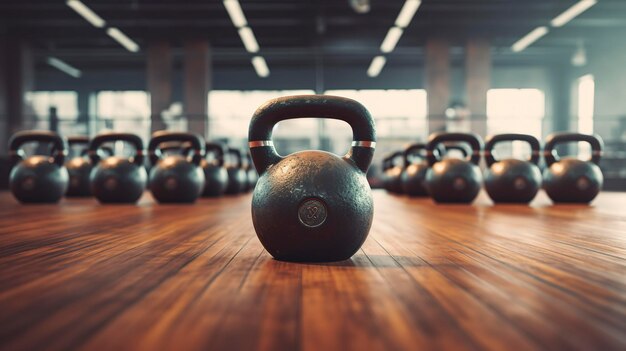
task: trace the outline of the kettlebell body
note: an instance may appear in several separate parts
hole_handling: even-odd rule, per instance
[[[205,140],[199,135],[181,132],[158,131],[154,133],[149,143],[148,152],[152,166],[150,173],[148,186],[154,198],[161,203],[194,203],[205,189],[205,177],[204,172],[200,166],[201,161],[204,157],[205,147]],[[187,142],[192,155],[171,154],[163,156],[159,149],[161,144],[168,145],[173,142]]]
[[[541,187],[542,181],[541,172],[538,166],[540,151],[539,141],[534,136],[523,134],[501,134],[488,137],[486,144],[484,153],[486,162],[488,167],[485,173],[484,181],[486,190],[491,199],[496,203],[529,203],[534,198]],[[527,160],[511,159],[496,160],[493,154],[493,149],[497,143],[505,141],[515,141],[517,140],[527,142],[531,148],[531,157]]]
[[[386,172],[387,182],[387,190],[392,193],[397,194],[402,194],[403,190],[402,181],[402,175],[404,168],[404,163],[397,165],[394,164],[394,160],[401,157],[404,155],[403,151],[397,151],[389,156],[389,167]]]
[[[477,197],[482,185],[482,175],[478,166],[480,159],[480,152],[482,149],[482,141],[478,135],[465,133],[435,133],[430,136],[426,146],[427,152],[427,156],[430,168],[427,170],[425,180],[426,189],[435,202],[442,203],[470,203]],[[450,158],[438,160],[434,151],[438,144],[445,141],[460,141],[468,143],[473,151],[469,159],[464,159]]]
[[[421,143],[413,144],[406,148],[404,152],[404,162],[406,166],[402,173],[401,178],[403,193],[409,196],[415,197],[428,195],[424,183],[427,171],[429,167],[427,162],[425,160],[415,163],[410,162],[410,156],[415,153],[425,149],[425,144]]]
[[[107,133],[98,135],[90,142],[89,151],[90,158],[94,166],[90,175],[91,190],[94,196],[102,203],[136,203],[142,195],[145,189],[147,181],[147,174],[143,164],[143,143],[139,137],[133,134],[123,133]],[[131,144],[135,147],[136,152],[135,156],[131,158],[112,156],[101,158],[98,151],[102,144],[113,141],[125,141]]]
[[[228,173],[224,165],[224,156],[226,152],[224,145],[220,143],[212,142],[206,142],[206,153],[215,152],[215,160],[210,163],[207,159],[203,159],[200,165],[203,170],[205,178],[205,187],[202,195],[206,197],[217,197],[223,195],[228,185],[229,179]]]
[[[269,101],[256,111],[250,126],[249,143],[253,160],[260,177],[253,193],[252,206],[252,220],[259,239],[268,252],[276,259],[291,261],[336,261],[348,259],[359,249],[367,237],[373,218],[373,201],[366,174],[374,153],[375,141],[374,123],[368,111],[358,102],[340,97],[311,95],[285,97]],[[285,157],[279,156],[274,149],[271,136],[273,126],[283,119],[312,117],[342,119],[352,126],[354,138],[350,152],[344,157],[321,151],[301,151]]]
[[[228,178],[229,180],[225,193],[231,195],[242,193],[245,189],[247,185],[247,175],[246,171],[242,167],[242,160],[241,151],[237,149],[233,148],[228,148],[228,154],[234,155],[236,159],[236,163],[232,164],[227,167]]]
[[[9,178],[10,189],[15,198],[22,203],[57,203],[67,191],[69,180],[69,175],[64,165],[64,161],[67,154],[67,142],[56,133],[44,131],[22,131],[13,135],[10,141],[9,146],[12,167]],[[53,144],[53,156],[36,155],[25,158],[20,148],[25,143],[34,141],[39,142],[48,142]]]
[[[69,151],[73,150],[75,146],[81,146],[85,149],[80,151],[78,156],[72,158],[64,164],[69,174],[69,185],[65,195],[68,197],[82,197],[91,196],[90,175],[92,168],[92,163],[82,151],[86,151],[89,144],[89,138],[85,136],[76,136],[68,138]]]
[[[543,176],[543,184],[546,192],[553,202],[558,203],[589,203],[598,195],[602,188],[603,182],[603,175],[598,165],[600,160],[603,148],[603,141],[599,136],[574,133],[556,133],[547,137],[544,153],[547,167],[544,171]],[[592,155],[590,160],[586,161],[571,157],[559,158],[554,149],[557,144],[567,142],[575,142],[577,141],[588,142],[592,148]]]

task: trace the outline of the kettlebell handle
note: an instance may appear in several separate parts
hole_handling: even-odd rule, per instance
[[[227,150],[227,154],[235,155],[236,161],[235,168],[242,168],[243,163],[241,153],[242,152],[238,149],[229,147]]]
[[[272,129],[278,122],[289,119],[313,117],[335,119],[345,121],[351,126],[353,134],[353,140],[350,151],[344,157],[350,159],[363,173],[367,172],[372,160],[376,143],[376,137],[374,121],[366,108],[361,104],[351,99],[341,97],[325,95],[299,95],[278,98],[269,101],[256,110],[252,118],[249,129],[249,145],[253,161],[259,174],[263,174],[270,166],[279,162],[282,158],[275,150],[272,140]]]
[[[538,165],[539,159],[540,159],[541,149],[540,143],[538,139],[531,135],[525,134],[506,133],[504,134],[492,135],[487,137],[485,145],[484,155],[487,166],[490,167],[495,163],[499,161],[495,159],[493,152],[495,145],[501,142],[510,141],[522,141],[528,143],[531,148],[531,156],[525,161]]]
[[[450,141],[461,142],[465,142],[471,146],[472,153],[466,157],[466,161],[470,162],[476,165],[478,165],[480,161],[483,144],[482,139],[477,134],[469,133],[452,133],[440,132],[431,134],[426,145],[427,158],[429,166],[433,166],[439,160],[435,151],[439,144]]]
[[[205,155],[205,140],[201,135],[192,133],[164,131],[158,131],[153,134],[148,146],[148,154],[151,164],[154,165],[158,162],[160,158],[157,152],[159,145],[163,143],[177,141],[186,143],[193,152],[191,162],[197,166],[198,166]]]
[[[205,147],[205,151],[206,151],[205,155],[207,155],[211,152],[215,154],[215,157],[217,161],[217,166],[219,167],[223,167],[225,162],[224,161],[224,157],[227,152],[225,145],[223,143],[215,142],[206,142]]]
[[[132,145],[136,150],[135,154],[132,158],[132,163],[133,163],[139,166],[143,166],[144,157],[143,142],[139,136],[129,133],[107,133],[103,134],[99,134],[92,139],[89,145],[88,154],[93,164],[97,164],[101,159],[98,151],[104,143],[118,141],[123,141]]]
[[[411,155],[415,154],[415,153],[425,149],[426,145],[423,143],[416,143],[408,146],[404,151],[404,165],[407,166],[410,164],[409,157]]]
[[[394,152],[389,156],[390,168],[393,168],[394,166],[394,160],[398,159],[396,158],[401,158],[402,162],[400,166],[403,168],[407,165],[405,162],[404,151],[402,150]]]
[[[590,144],[592,151],[591,157],[589,161],[597,165],[598,165],[601,158],[604,147],[603,139],[597,134],[589,135],[591,134],[571,133],[564,132],[562,133],[554,133],[547,136],[544,148],[544,158],[548,167],[560,160],[560,159],[555,148],[558,144],[569,142],[586,142]]]
[[[20,149],[22,145],[28,142],[45,142],[52,143],[52,155],[54,164],[62,167],[68,154],[68,149],[67,140],[54,132],[46,131],[27,130],[15,133],[10,139],[9,144],[9,153],[11,166],[13,166],[24,159],[22,150]]]

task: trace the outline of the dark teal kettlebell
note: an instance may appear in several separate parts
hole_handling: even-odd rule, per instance
[[[481,157],[482,145],[482,140],[478,135],[466,133],[435,133],[430,136],[426,146],[429,168],[426,174],[425,183],[428,192],[435,202],[442,203],[470,203],[477,197],[482,185],[482,175],[478,166]],[[439,159],[435,150],[440,143],[448,142],[451,141],[468,143],[472,150],[472,154],[466,159],[451,158]]]
[[[334,96],[316,95],[287,96],[272,100],[261,106],[252,117],[249,132],[249,147],[254,164],[260,175],[252,198],[252,220],[259,239],[268,252],[276,259],[291,261],[336,261],[348,259],[359,249],[367,237],[372,222],[373,210],[373,199],[366,175],[374,154],[375,138],[374,122],[366,108],[354,100]],[[311,150],[297,152],[284,157],[277,154],[272,141],[272,128],[282,120],[308,117],[327,118],[343,120],[352,127],[353,139],[351,150],[343,157],[328,152]]]
[[[425,149],[426,145],[423,143],[417,143],[409,146],[404,150],[404,162],[406,166],[402,173],[401,178],[403,193],[409,196],[415,197],[428,195],[424,184],[426,173],[429,167],[425,156]],[[417,154],[420,160],[417,162],[411,160],[411,157]],[[424,154],[420,154],[422,151]]]
[[[90,176],[91,188],[93,194],[101,203],[136,203],[142,195],[146,187],[147,179],[147,174],[143,164],[144,158],[143,142],[137,135],[126,133],[108,133],[98,135],[91,140],[89,147],[89,156],[94,167],[91,172]],[[103,144],[117,141],[123,141],[133,146],[135,150],[135,154],[131,157],[122,157],[116,156],[102,157],[98,151]]]
[[[603,147],[603,140],[597,135],[590,135],[575,133],[557,133],[547,136],[544,152],[544,156],[547,168],[544,171],[543,176],[544,180],[543,184],[546,192],[553,202],[560,203],[589,203],[596,197],[602,188],[603,182],[603,175],[598,165],[602,155]],[[570,157],[560,158],[556,152],[555,145],[568,142],[588,142],[591,146],[592,152],[590,160],[580,160],[574,157]]]
[[[535,137],[525,134],[501,134],[488,137],[486,142],[484,154],[486,163],[488,168],[485,172],[485,189],[492,200],[496,203],[529,203],[534,198],[541,187],[542,180],[541,173],[538,164],[541,150],[539,142]],[[531,148],[531,157],[527,160],[522,160],[513,158],[497,160],[494,155],[494,148],[499,142],[523,141],[529,144]]]
[[[64,164],[68,149],[66,140],[54,132],[42,131],[22,131],[14,134],[9,141],[9,148],[10,162],[12,167],[9,179],[10,189],[15,198],[22,203],[54,203],[59,201],[67,191],[69,180],[69,176]],[[52,143],[52,155],[34,155],[26,158],[21,147],[27,142]]]
[[[161,203],[194,203],[205,189],[205,177],[200,165],[205,153],[205,141],[203,137],[196,134],[181,132],[158,131],[154,133],[149,143],[148,150],[149,159],[152,166],[149,175],[149,189],[156,200]],[[160,145],[170,145],[174,143],[178,143],[175,154],[165,154],[159,150]],[[188,145],[190,155],[183,155],[183,142]]]
[[[235,148],[228,148],[227,151],[228,154],[234,156],[235,162],[228,165],[227,170],[229,181],[225,193],[231,195],[238,194],[244,192],[247,186],[247,174],[243,167],[242,155],[240,150]]]
[[[227,170],[224,166],[225,162],[224,159],[226,152],[226,148],[224,144],[217,142],[206,142],[206,155],[213,154],[214,158],[211,162],[205,158],[202,160],[201,165],[205,175],[205,186],[203,196],[210,197],[217,197],[223,195],[229,183],[229,178]]]

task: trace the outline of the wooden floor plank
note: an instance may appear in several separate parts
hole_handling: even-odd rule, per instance
[[[250,195],[201,200],[195,205],[158,205],[146,194],[138,205],[101,205],[92,199],[66,199],[57,205],[20,205],[6,192],[0,195],[0,350],[48,349],[53,350],[147,350],[174,349],[197,350],[405,350],[430,349],[455,350],[551,349],[586,350],[626,350],[626,215],[623,210],[626,194],[602,193],[592,206],[552,205],[543,193],[530,205],[492,205],[483,193],[473,205],[437,205],[428,199],[412,199],[375,191],[375,218],[368,241],[351,260],[333,263],[290,263],[273,260],[257,240],[250,220]]]

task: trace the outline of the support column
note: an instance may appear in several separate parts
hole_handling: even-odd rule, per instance
[[[90,125],[91,120],[90,117],[90,106],[89,106],[91,94],[90,90],[81,90],[77,92],[77,100],[78,114],[77,123],[82,129],[81,133],[85,135],[89,135],[91,130]]]
[[[4,68],[5,66],[6,83],[5,87],[6,91],[6,132],[9,136],[18,130],[32,127],[29,120],[35,114],[25,101],[25,96],[27,92],[34,90],[34,59],[31,46],[26,42],[20,39],[9,39],[6,46]]]
[[[147,89],[150,95],[151,113],[151,132],[155,131],[165,129],[166,125],[162,118],[162,112],[168,109],[172,102],[172,57],[170,44],[166,41],[160,41],[149,44],[147,52]]]
[[[466,86],[467,106],[471,114],[471,131],[484,137],[487,133],[487,92],[491,86],[491,70],[492,66],[490,42],[487,39],[475,38],[469,40],[466,45],[465,65],[466,77]]]
[[[8,100],[7,77],[7,56],[8,52],[7,43],[7,39],[5,33],[0,32],[0,157],[6,155],[8,147],[7,145],[10,135],[9,136],[8,115]]]
[[[445,131],[446,126],[445,111],[450,103],[451,91],[451,73],[449,47],[449,43],[443,39],[429,39],[426,45],[425,72],[425,85],[427,92],[428,109],[429,133],[441,131]]]
[[[204,136],[208,135],[207,124],[208,126],[208,94],[211,88],[212,72],[212,62],[209,42],[205,40],[191,40],[184,43],[184,111],[188,118],[188,131],[198,133]]]

